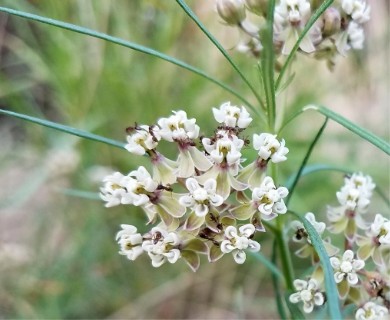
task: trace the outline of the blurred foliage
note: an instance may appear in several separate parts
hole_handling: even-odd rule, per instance
[[[270,279],[264,267],[251,258],[244,266],[236,266],[228,256],[214,265],[208,265],[206,260],[195,275],[183,264],[167,265],[155,270],[145,256],[133,263],[116,254],[118,250],[114,237],[120,223],[132,223],[145,230],[143,212],[132,207],[104,208],[102,202],[62,195],[61,190],[67,188],[96,192],[99,187],[97,165],[127,173],[145,161],[123,151],[101,144],[85,141],[14,119],[0,117],[2,153],[1,157],[0,230],[0,318],[100,318],[107,317],[130,318],[270,318],[276,315]],[[189,72],[154,58],[96,39],[0,13],[0,107],[63,123],[117,140],[125,140],[125,128],[137,122],[151,124],[158,118],[170,114],[171,110],[185,109],[190,117],[195,117],[205,134],[209,134],[214,125],[210,110],[232,97],[220,88]],[[174,1],[148,0],[117,0],[19,1],[3,0],[2,5],[84,26],[145,45],[183,60],[234,86],[244,94],[249,93],[216,50],[186,17]],[[322,137],[310,163],[322,162],[367,171],[388,195],[389,164],[387,159],[373,147],[344,131],[331,130]],[[304,178],[299,185],[291,203],[295,211],[324,213],[326,204],[335,204],[335,193],[342,183],[342,174],[321,172]],[[338,87],[328,80],[334,77],[317,64],[311,67],[319,73],[310,75],[310,83],[305,81],[305,69],[298,64],[295,84],[282,94],[279,103],[288,107],[288,114],[312,101],[327,101],[327,95]],[[322,123],[322,117],[305,114],[281,133],[290,149],[289,160],[281,166],[280,184],[297,169],[312,138]],[[188,2],[228,49],[230,33],[217,20],[211,3]],[[352,91],[366,85],[365,64],[366,52],[348,63],[363,76],[343,84],[352,86]],[[234,53],[234,59],[255,82],[255,61]],[[264,254],[270,255],[271,240],[268,234],[260,237]],[[383,136],[388,135],[388,128],[377,132],[376,123],[370,123],[374,132]],[[247,135],[261,131],[255,120]],[[382,202],[373,200],[380,212],[384,206]],[[173,156],[173,150],[166,150],[167,156]],[[386,126],[381,116],[379,126]],[[250,151],[244,151],[246,157],[251,158]],[[348,65],[341,70],[348,73]],[[372,167],[372,158],[378,163]]]

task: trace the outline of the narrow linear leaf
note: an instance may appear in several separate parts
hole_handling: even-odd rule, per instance
[[[261,98],[256,90],[234,62],[231,58],[227,52],[217,40],[207,29],[191,9],[184,0],[175,0],[179,5],[185,12],[196,24],[201,30],[209,39],[222,54],[245,83],[251,90],[260,104],[263,105],[262,99]],[[254,111],[259,112],[255,108]],[[261,115],[261,113],[258,114]]]
[[[251,255],[257,260],[263,264],[268,270],[280,280],[284,281],[284,277],[282,273],[280,271],[275,264],[274,264],[263,255],[262,253],[258,252],[250,252],[250,256]]]
[[[302,109],[303,111],[314,110],[337,122],[344,127],[358,135],[369,142],[374,145],[387,154],[390,155],[390,144],[381,138],[377,136],[365,129],[355,124],[349,120],[329,109],[323,106],[317,105],[310,105]]]
[[[282,297],[283,295],[281,292],[280,287],[280,283],[279,279],[275,274],[271,274],[273,287],[274,289],[274,294],[278,311],[281,320],[282,319],[287,319],[287,317],[284,306]],[[271,260],[274,265],[276,265],[277,261],[276,262],[277,256],[277,242],[275,239],[273,242]]]
[[[94,134],[61,124],[46,120],[14,112],[2,109],[0,109],[0,114],[4,114],[21,119],[34,123],[50,128],[83,138],[103,143],[123,149],[124,149],[125,145],[124,143],[114,140],[110,139]]]
[[[274,61],[275,59],[273,41],[273,21],[275,4],[275,0],[270,0],[268,6],[267,23],[265,28],[260,31],[260,37],[263,44],[263,51],[261,57],[261,68],[262,66],[264,88],[266,97],[266,103],[268,120],[268,124],[272,133],[274,130],[276,111],[275,91],[274,76]]]
[[[301,164],[291,184],[287,186],[289,192],[288,196],[286,200],[286,205],[288,205],[293,194],[296,186],[301,176],[303,171],[306,166],[309,159],[314,148],[322,134],[327,124],[328,120],[328,118],[326,118],[323,124],[313,140],[309,147]]]
[[[287,58],[281,70],[276,82],[275,88],[278,90],[281,84],[283,77],[287,70],[295,55],[295,54],[299,48],[301,42],[306,35],[310,29],[326,9],[331,6],[331,4],[335,1],[333,0],[325,0],[310,18],[306,24],[299,37],[293,48]]]
[[[150,48],[128,41],[100,32],[76,25],[53,19],[29,13],[4,7],[0,7],[0,12],[5,12],[9,14],[57,27],[104,40],[124,47],[156,57],[176,65],[194,73],[214,83],[234,95],[249,107],[255,109],[247,100],[232,88],[220,81],[210,76],[203,71],[192,66],[178,59],[172,57]]]
[[[324,272],[325,287],[327,295],[327,301],[330,319],[343,319],[340,309],[339,299],[338,292],[336,284],[334,280],[334,276],[333,269],[330,263],[329,257],[327,253],[320,237],[310,222],[305,218],[295,212],[289,211],[300,220],[301,220],[303,224],[310,237],[312,244],[316,251],[320,259],[320,262]]]

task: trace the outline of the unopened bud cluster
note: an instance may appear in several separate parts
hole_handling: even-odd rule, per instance
[[[327,209],[328,226],[323,222],[316,221],[315,214],[308,212],[305,217],[322,238],[334,272],[334,279],[337,285],[340,300],[344,306],[354,304],[356,308],[355,318],[359,320],[378,319],[384,319],[389,316],[390,303],[390,220],[381,214],[369,215],[369,206],[375,185],[370,176],[366,176],[360,173],[355,173],[345,178],[345,184],[336,194],[339,205],[335,207],[329,205]],[[292,221],[291,226],[293,233],[293,240],[299,247],[295,254],[301,258],[311,258],[314,270],[307,280],[295,279],[294,284],[297,292],[290,296],[290,301],[294,303],[303,302],[303,310],[309,314],[315,307],[324,304],[324,275],[319,263],[319,258],[312,245],[311,240],[302,223],[298,221]],[[335,235],[342,233],[344,246],[341,250],[331,243],[331,238],[323,236],[326,230],[332,235],[332,240],[337,243]]]
[[[101,189],[101,197],[108,207],[119,205],[130,205],[142,208],[146,215],[150,231],[144,234],[139,233],[135,226],[124,224],[116,236],[120,247],[120,253],[132,261],[144,253],[150,257],[153,266],[158,267],[166,262],[174,263],[182,257],[195,272],[199,266],[199,254],[207,254],[210,262],[214,262],[226,254],[231,254],[237,263],[244,263],[248,251],[256,252],[260,250],[260,244],[254,239],[257,232],[265,232],[262,220],[271,220],[288,211],[283,199],[289,194],[286,188],[277,186],[272,178],[267,175],[268,162],[278,163],[286,160],[287,149],[284,140],[278,140],[275,134],[263,133],[253,135],[253,147],[257,154],[256,159],[245,166],[241,151],[250,145],[249,139],[243,137],[243,132],[253,120],[245,108],[234,106],[227,102],[217,108],[213,108],[213,114],[218,126],[210,137],[200,137],[200,128],[194,119],[188,119],[185,111],[174,111],[170,117],[159,119],[154,126],[136,125],[127,129],[128,134],[126,148],[132,154],[149,156],[152,173],[142,166],[126,175],[116,172],[104,178],[104,185]],[[176,144],[178,152],[177,160],[170,160],[156,150],[162,140]]]
[[[345,56],[349,49],[363,49],[364,33],[363,26],[370,18],[370,7],[365,0],[336,0],[321,16],[314,24],[300,43],[300,52],[313,55],[316,59],[325,59],[331,69],[338,54]],[[267,16],[268,0],[216,0],[216,6],[219,15],[225,23],[240,30],[241,39],[237,47],[238,51],[248,52],[257,57],[261,55],[262,45],[259,34],[261,29],[264,28]],[[277,56],[281,56],[289,54],[312,15],[319,6],[319,1],[309,0],[278,0],[276,4],[274,14],[273,39],[274,49]]]

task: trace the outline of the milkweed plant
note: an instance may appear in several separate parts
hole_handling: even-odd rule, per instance
[[[218,263],[222,266],[225,259],[232,259],[238,264],[244,264],[249,254],[259,255],[271,274],[279,280],[275,285],[287,295],[277,297],[280,317],[300,318],[319,310],[327,310],[327,317],[335,319],[344,318],[348,309],[359,320],[389,318],[390,300],[390,224],[388,207],[381,212],[371,212],[370,205],[376,186],[370,175],[362,172],[346,172],[343,184],[326,207],[326,220],[322,222],[316,212],[296,213],[289,206],[289,201],[304,170],[311,152],[329,120],[337,122],[377,147],[388,155],[390,148],[387,142],[325,107],[313,104],[304,108],[287,122],[278,106],[276,95],[294,80],[286,75],[291,71],[295,57],[305,55],[327,65],[330,70],[337,68],[338,59],[364,47],[364,28],[370,17],[370,7],[367,0],[216,0],[214,4],[222,28],[237,29],[239,36],[235,49],[242,54],[248,54],[247,64],[256,65],[262,88],[256,89],[237,66],[227,52],[183,0],[175,1],[220,51],[251,91],[255,102],[196,68],[181,61],[145,47],[85,28],[3,7],[0,11],[99,38],[161,58],[198,74],[221,86],[235,96],[238,102],[218,101],[208,109],[214,120],[214,128],[206,128],[182,108],[160,116],[154,123],[140,124],[134,118],[134,125],[123,124],[127,134],[125,144],[69,127],[5,110],[0,112],[86,138],[110,144],[128,151],[134,157],[138,156],[148,158],[148,162],[137,168],[129,168],[129,173],[114,172],[104,178],[99,194],[107,208],[121,205],[129,208],[138,207],[143,210],[149,232],[141,232],[132,223],[130,215],[116,235],[120,254],[132,264],[141,256],[147,256],[152,266],[157,268],[164,264],[186,263],[192,271],[197,271],[201,263]],[[289,137],[283,137],[282,128],[308,109],[325,115],[325,121],[312,143],[292,182],[286,187],[278,178],[278,167],[289,159]],[[263,246],[258,236],[273,238],[278,259],[268,259],[262,252]],[[308,273],[295,275],[291,256],[306,262]],[[177,156],[171,158],[164,154],[166,143],[174,144]],[[252,149],[253,158],[244,159],[242,149]],[[251,137],[246,132],[249,126],[256,131]],[[296,249],[293,253],[289,247],[293,242]]]

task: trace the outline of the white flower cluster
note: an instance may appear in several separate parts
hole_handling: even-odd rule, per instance
[[[227,253],[232,253],[234,260],[241,265],[246,259],[245,251],[260,251],[260,244],[252,239],[257,231],[265,231],[261,220],[271,220],[288,211],[283,199],[289,194],[287,188],[276,186],[272,178],[267,175],[267,162],[279,163],[286,160],[287,149],[284,140],[279,141],[276,135],[268,133],[253,134],[253,146],[257,154],[256,159],[245,167],[241,152],[242,148],[249,145],[249,139],[241,139],[241,133],[251,124],[252,119],[244,107],[237,107],[227,102],[212,110],[218,126],[210,137],[199,137],[200,129],[195,119],[188,119],[186,111],[177,111],[167,118],[160,118],[156,125],[136,125],[127,129],[128,135],[126,149],[133,154],[149,156],[153,171],[152,175],[143,165],[126,175],[116,172],[106,177],[101,192],[101,197],[109,208],[120,204],[141,207],[146,214],[149,224],[155,225],[150,231],[142,235],[132,225],[123,225],[117,236],[121,254],[133,261],[145,251],[150,258],[153,266],[158,267],[167,261],[173,263],[182,257],[194,271],[199,267],[199,253],[208,254],[210,261],[215,261]],[[157,149],[161,140],[176,143],[179,155],[175,161],[165,158]],[[244,224],[237,226],[237,221],[246,221]],[[238,197],[230,197],[234,193]]]
[[[332,245],[329,238],[323,239],[323,244],[330,258],[330,264],[333,269],[335,282],[337,286],[340,299],[348,303],[352,302],[357,306],[356,319],[384,319],[388,314],[390,303],[390,220],[381,214],[377,213],[371,223],[365,219],[375,185],[370,177],[359,173],[354,173],[345,177],[343,186],[336,194],[340,207],[328,207],[327,214],[329,224],[327,228],[325,223],[316,221],[315,215],[310,212],[304,216],[311,224],[321,238],[326,230],[334,234],[344,233],[345,239],[341,239],[344,244],[342,257],[336,256],[340,250]],[[319,293],[323,288],[324,273],[319,264],[319,258],[312,245],[308,232],[300,221],[292,221],[291,228],[294,232],[292,240],[301,247],[294,253],[301,258],[311,257],[314,269],[308,282],[295,281],[299,284],[295,286],[298,292],[290,295],[290,301],[295,303],[303,300],[305,312],[311,312],[314,306],[319,304],[315,302],[313,288]],[[308,283],[315,278],[316,286]]]
[[[370,18],[370,7],[365,0],[336,0],[322,15],[310,29],[306,36],[302,39],[299,49],[306,54],[315,53],[315,57],[319,59],[326,59],[330,68],[334,65],[337,54],[345,55],[349,49],[363,49],[364,33],[363,26]],[[218,14],[226,24],[239,28],[241,32],[241,41],[237,47],[239,51],[248,52],[258,57],[261,53],[262,47],[259,34],[264,19],[256,19],[255,16],[266,18],[268,7],[268,0],[216,0]],[[291,51],[312,14],[319,6],[321,2],[313,0],[278,0],[276,4],[274,15],[274,45],[276,54],[288,55]]]

